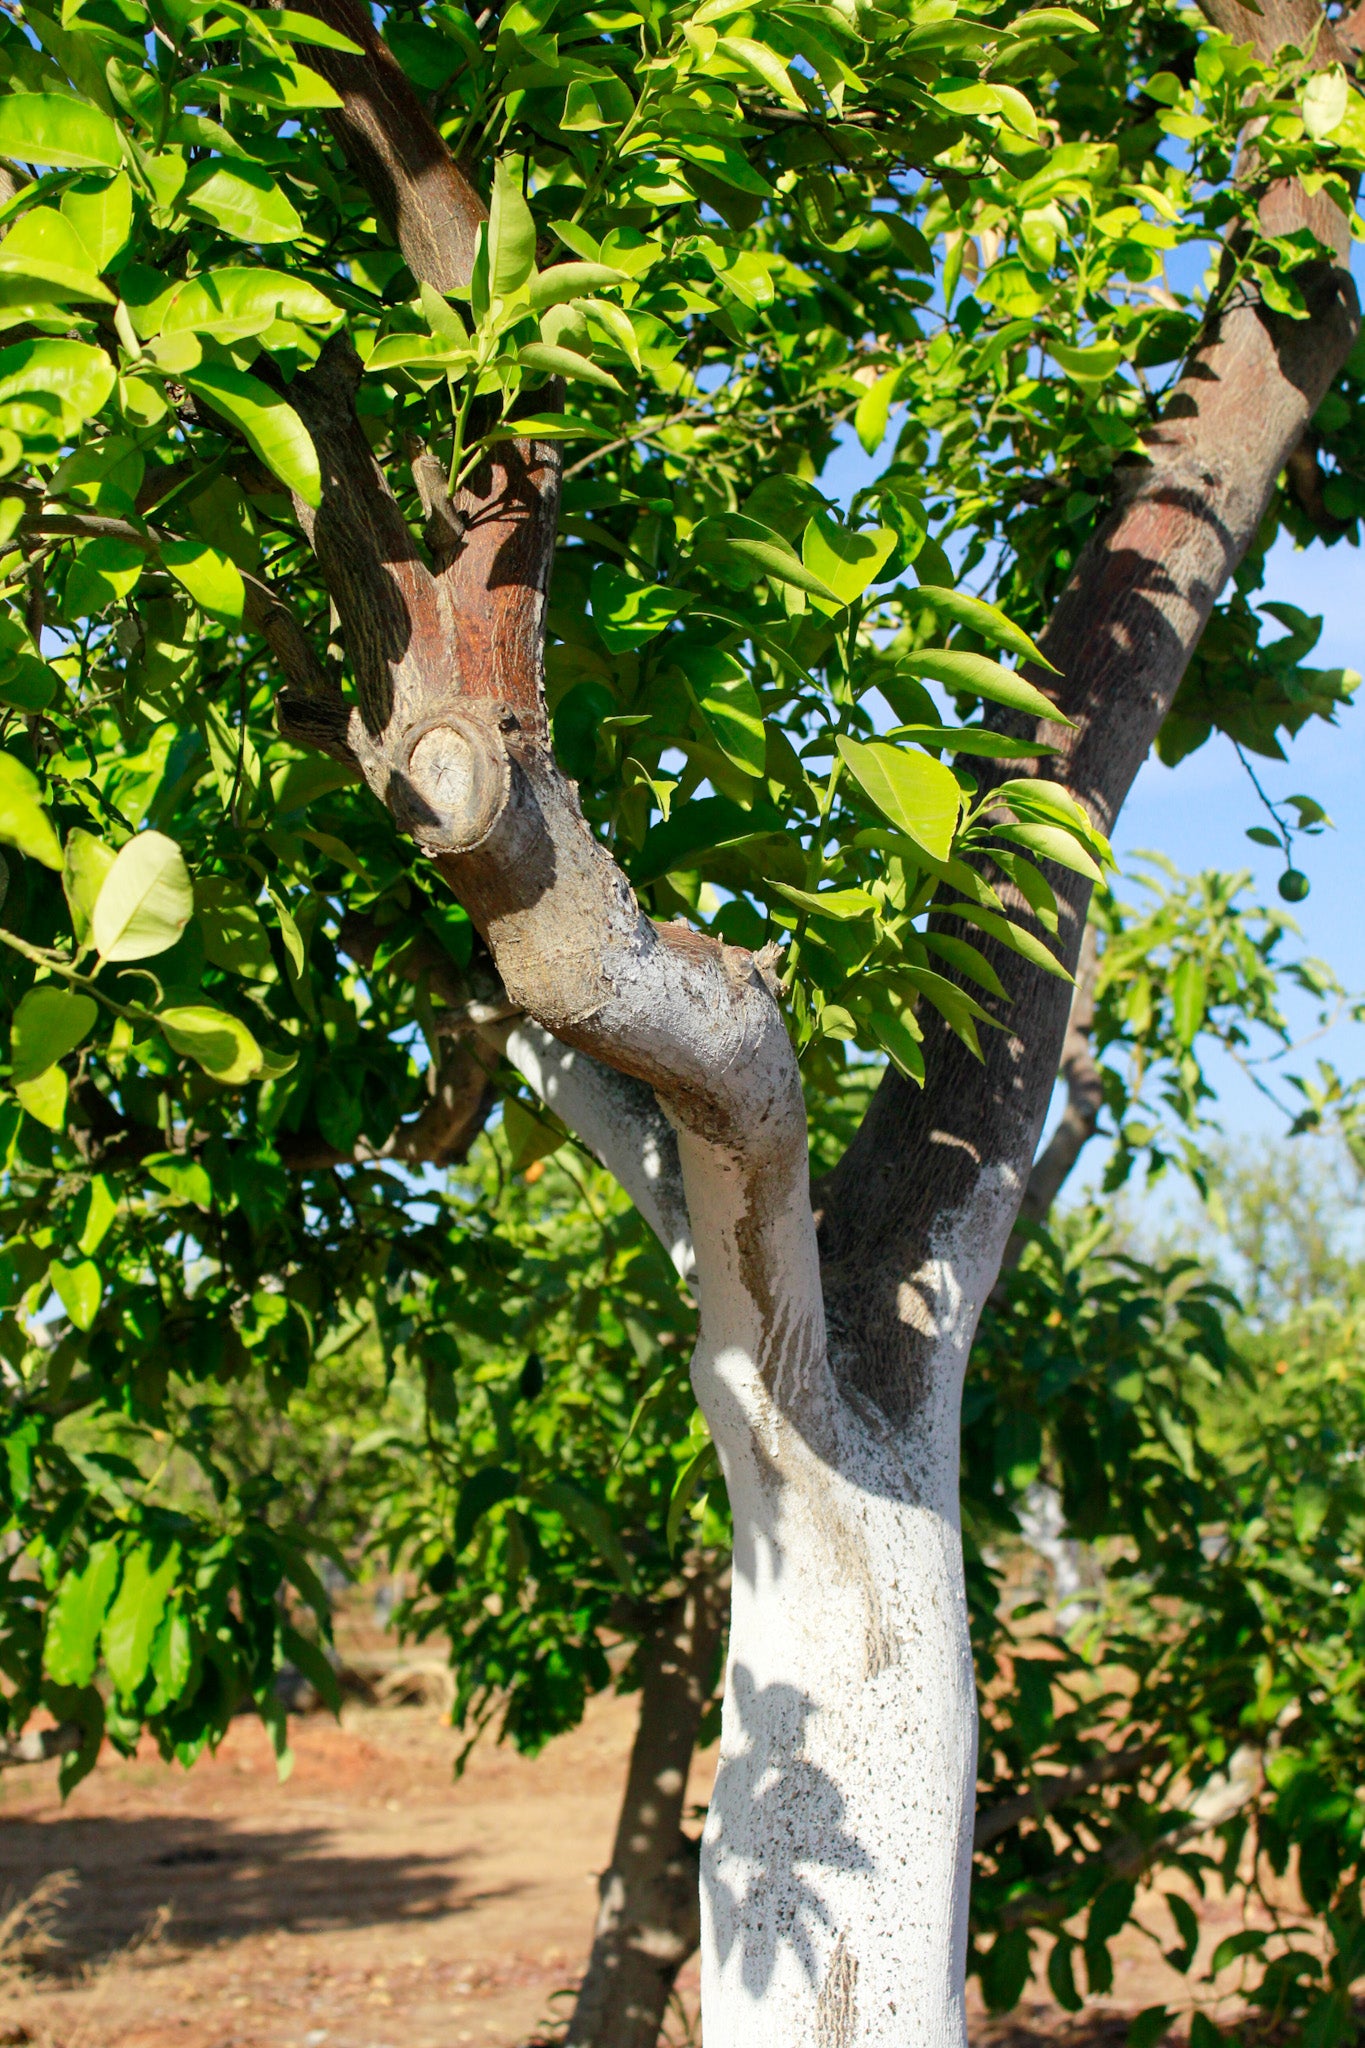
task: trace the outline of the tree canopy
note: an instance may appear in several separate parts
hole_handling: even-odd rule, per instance
[[[1036,640],[1203,336],[1252,293],[1288,329],[1314,327],[1323,255],[1351,227],[1365,131],[1345,30],[1255,47],[1241,10],[854,4],[394,6],[255,10],[234,0],[26,0],[0,18],[0,569],[0,984],[10,1055],[0,1081],[6,1552],[1,1660],[12,1730],[40,1703],[85,1731],[64,1781],[145,1729],[185,1764],[252,1703],[287,1756],[281,1660],[330,1690],[317,1524],[281,1430],[276,1471],[240,1453],[268,1410],[291,1417],[372,1344],[408,1407],[346,1447],[344,1486],[407,1470],[377,1540],[419,1573],[409,1621],[458,1641],[463,1708],[532,1746],[572,1722],[607,1676],[605,1637],[645,1635],[687,1552],[719,1570],[728,1538],[723,1484],[684,1370],[693,1301],[647,1231],[505,1056],[510,1003],[483,937],[434,864],[430,818],[371,789],[387,719],[446,626],[477,694],[507,711],[503,641],[536,630],[527,587],[504,569],[556,531],[544,682],[556,760],[647,913],[755,953],[799,1050],[817,1167],[834,1166],[885,1063],[922,1085],[931,1017],[973,1052],[1008,1019],[1012,971],[1070,979],[1058,947],[1060,879],[1107,874],[1108,841],[1048,763],[1054,675]],[[1248,1481],[1179,1450],[1230,1364],[1218,1297],[1178,1268],[1130,1268],[1082,1242],[1031,1251],[988,1316],[967,1441],[990,1443],[981,1531],[1000,1525],[1049,1458],[1078,1533],[1133,1532],[1150,1586],[1207,1606],[1267,1544]],[[1359,679],[1310,666],[1318,622],[1256,597],[1275,535],[1354,548],[1365,503],[1364,356],[1355,344],[1203,634],[1157,744],[1172,765],[1217,732],[1274,759],[1310,718],[1334,719]],[[1186,1161],[1198,1167],[1199,1033],[1277,1022],[1275,916],[1242,917],[1227,878],[1205,878],[1128,924],[1107,901],[1099,1010],[1117,1181],[1165,1140],[1141,1108],[1155,1072]],[[1017,1831],[996,1843],[981,1891],[982,1969],[1002,2002],[1019,1987],[1030,1927],[1089,1907],[1088,1977],[1131,1902],[1092,1847],[1040,1875]],[[1012,1673],[994,1772],[1003,1798],[1053,1739],[1037,1682],[981,1620],[980,1655]],[[1270,1712],[1232,1605],[1241,1663],[1195,1748],[1162,1750],[1163,1785],[1221,1767],[1236,1717]],[[1189,1713],[1201,1646],[1133,1650],[1158,1717]],[[1321,813],[1307,796],[1273,819],[1289,875]],[[1290,186],[1324,210],[1318,227],[1278,226],[1266,198]],[[1193,1591],[1193,1531],[1211,1519],[1235,1533]],[[1100,1738],[1088,1704],[1054,1752],[1072,1770]],[[830,459],[858,443],[865,465],[851,498],[829,486]],[[558,504],[520,451],[562,452]],[[1351,1858],[1338,1846],[1311,1905],[1336,1900]],[[1353,1542],[1349,1513],[1302,1531],[1292,1541]],[[398,619],[369,547],[413,599]]]

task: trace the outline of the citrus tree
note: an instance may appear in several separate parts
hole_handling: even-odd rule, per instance
[[[79,1719],[190,1757],[268,1684],[280,1652],[319,1661],[277,1596],[283,1580],[322,1606],[299,1537],[230,1493],[202,1406],[169,1404],[171,1383],[255,1373],[282,1400],[364,1316],[415,1353],[438,1420],[459,1303],[506,1286],[508,1254],[465,1218],[459,1256],[411,1170],[456,1160],[512,1074],[614,1174],[661,1239],[700,1307],[692,1376],[734,1521],[721,1766],[701,1861],[706,2028],[716,2041],[960,2039],[975,1726],[956,1492],[960,1374],[1013,1224],[1057,1067],[1087,903],[1128,785],[1159,734],[1171,760],[1219,726],[1261,752],[1349,695],[1348,678],[1307,669],[1311,629],[1259,652],[1255,573],[1276,520],[1341,540],[1361,509],[1355,299],[1343,263],[1363,134],[1350,35],[1307,5],[1075,11],[821,5],[429,10],[89,2],[4,17],[1,445],[6,593],[0,815],[6,854],[8,1502],[29,1533],[10,1559],[12,1714],[51,1687]],[[884,1067],[867,1112],[812,1196],[807,1106],[869,1059]],[[819,482],[844,420],[883,462],[845,516]],[[1207,288],[1161,283],[1164,252],[1217,238]],[[195,1513],[162,1482],[188,1457],[225,1498]],[[419,1274],[425,1318],[398,1313],[392,1274]],[[983,562],[1004,608],[959,586]]]

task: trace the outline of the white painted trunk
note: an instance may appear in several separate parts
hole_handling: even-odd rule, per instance
[[[732,1620],[719,1770],[703,1844],[703,2027],[708,2048],[963,2048],[966,1929],[975,1774],[975,1693],[966,1615],[957,1500],[960,1384],[982,1297],[993,1276],[1017,1195],[999,1186],[978,1208],[972,1244],[946,1241],[916,1290],[916,1321],[932,1318],[936,1340],[912,1439],[893,1437],[874,1414],[860,1414],[837,1392],[828,1362],[814,1227],[801,1170],[761,1227],[764,1286],[755,1287],[737,1248],[759,1255],[739,1176],[709,1147],[683,1134],[679,1144],[696,1246],[702,1324],[692,1374],[725,1470],[736,1525]]]
[[[706,2048],[965,2048],[965,1964],[975,1777],[976,1709],[962,1567],[958,1497],[960,1393],[967,1354],[1018,1205],[1019,1185],[1005,1173],[982,1172],[968,1212],[942,1228],[930,1258],[901,1290],[899,1318],[917,1337],[914,1421],[901,1429],[842,1390],[829,1358],[803,1123],[774,1117],[763,1168],[675,1122],[677,1155],[622,1080],[533,1026],[520,1025],[503,1040],[512,1059],[623,1181],[696,1289],[701,1313],[692,1376],[727,1478],[735,1531],[732,1609],[719,1768],[702,1853],[703,2028]]]

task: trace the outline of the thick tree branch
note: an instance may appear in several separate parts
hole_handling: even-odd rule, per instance
[[[1118,474],[1118,503],[1079,559],[1043,640],[1062,679],[1040,676],[1074,726],[1045,726],[1039,735],[1059,747],[1045,772],[1069,787],[1108,833],[1168,711],[1215,602],[1253,539],[1277,479],[1354,342],[1359,326],[1358,297],[1345,266],[1347,230],[1344,216],[1282,189],[1273,195],[1276,231],[1309,222],[1337,256],[1299,276],[1311,309],[1304,321],[1274,315],[1248,290],[1239,290],[1213,319],[1147,443],[1145,459]],[[829,1314],[850,1384],[894,1415],[908,1416],[926,1393],[923,1373],[938,1327],[938,1265],[950,1240],[972,1264],[976,1305],[988,1290],[1018,1206],[1056,1072],[1068,1009],[1063,985],[999,951],[994,964],[1016,999],[1000,1013],[1006,1029],[986,1035],[980,1064],[934,1019],[925,1020],[928,1087],[918,1092],[890,1069],[852,1146],[818,1194]],[[1289,34],[1305,45],[1320,12],[1306,0],[1276,0],[1273,21],[1236,9],[1260,49]],[[1064,959],[1075,963],[1085,923],[1089,884],[1054,870]]]
[[[444,292],[469,284],[478,228],[487,213],[478,194],[454,162],[416,92],[376,30],[369,12],[352,0],[303,0],[304,10],[348,36],[364,53],[358,56],[312,46],[308,63],[325,77],[344,102],[342,110],[327,116],[334,133],[414,274]]]

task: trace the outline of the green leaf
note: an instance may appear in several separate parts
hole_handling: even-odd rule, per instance
[[[533,217],[522,191],[524,160],[519,157],[500,157],[495,166],[488,227],[489,292],[493,299],[507,299],[529,281],[535,266],[536,231]]]
[[[991,826],[993,834],[1085,877],[1096,883],[1103,880],[1102,870],[1071,833],[1059,826],[1028,822],[1008,827]]]
[[[479,1521],[494,1507],[517,1494],[520,1483],[517,1475],[505,1467],[487,1466],[474,1473],[461,1490],[455,1516],[452,1543],[452,1549],[457,1556],[467,1546]]]
[[[228,878],[214,877],[200,882],[196,890],[196,908],[206,956],[212,964],[250,979],[268,975],[273,961],[267,930],[245,889]],[[296,926],[286,907],[275,899],[283,933],[286,916],[300,955],[296,967],[302,963],[302,943]]]
[[[1008,760],[1034,759],[1059,751],[1055,747],[1036,741],[1019,740],[980,726],[963,727],[909,724],[894,729],[884,737],[896,740],[903,739],[918,745],[949,751],[959,755]]]
[[[750,838],[782,833],[786,827],[782,814],[773,803],[760,802],[747,809],[723,795],[693,799],[686,806],[675,810],[668,820],[650,826],[640,850],[630,864],[633,879],[641,884],[714,850],[737,845]]]
[[[808,523],[802,541],[801,555],[804,566],[832,592],[839,606],[851,604],[874,582],[896,547],[896,535],[890,527],[881,527],[870,532],[844,527],[824,513],[816,513]]]
[[[1112,342],[1102,343],[1087,347],[1076,347],[1050,339],[1047,344],[1048,351],[1072,380],[1079,383],[1097,385],[1108,380],[1124,361],[1124,350],[1120,344]]]
[[[344,103],[333,87],[316,71],[293,60],[271,57],[234,67],[223,67],[203,73],[194,81],[197,96],[205,84],[214,84],[231,98],[252,105],[259,105],[291,111],[340,108]]]
[[[199,607],[210,615],[234,622],[241,620],[245,603],[245,588],[241,574],[235,563],[216,549],[201,541],[177,540],[163,542],[159,558]]]
[[[925,1079],[925,1065],[917,1029],[908,1012],[898,1015],[890,1011],[877,1010],[869,1018],[869,1028],[874,1039],[906,1079],[922,1086]]]
[[[567,1481],[549,1481],[538,1488],[533,1500],[552,1509],[595,1549],[608,1564],[626,1591],[634,1592],[634,1578],[629,1559],[606,1509],[592,1500],[578,1487]]]
[[[994,605],[946,586],[924,583],[919,586],[915,597],[928,601],[936,613],[973,632],[1020,658],[1029,660],[1052,673],[1058,673],[1030,637]]]
[[[54,828],[41,800],[40,786],[35,775],[11,754],[0,752],[0,841],[56,871],[62,867],[62,851]]]
[[[866,453],[874,456],[885,437],[888,428],[890,406],[900,374],[899,370],[892,370],[883,374],[868,388],[859,402],[854,415],[855,430]]]
[[[97,1250],[117,1214],[118,1200],[105,1175],[95,1175],[89,1182],[75,1213],[81,1225],[76,1248],[87,1257]]]
[[[102,1297],[102,1281],[98,1266],[91,1260],[87,1259],[71,1265],[55,1261],[49,1266],[49,1280],[72,1324],[79,1330],[88,1331],[94,1323]]]
[[[16,1008],[11,1029],[11,1060],[14,1081],[32,1081],[82,1043],[98,1018],[99,1006],[91,997],[46,983],[29,990]]]
[[[943,904],[942,908],[985,931],[1035,966],[1070,983],[1074,978],[1035,934],[1003,916],[970,904],[952,902]]]
[[[589,78],[574,78],[568,86],[559,126],[569,132],[591,133],[601,129],[622,126],[631,116],[634,106],[629,89],[620,79],[604,74]]]
[[[897,828],[938,861],[947,860],[961,807],[961,790],[949,767],[917,749],[901,749],[883,742],[858,742],[839,736],[838,751],[866,795]]]
[[[303,231],[303,222],[275,177],[263,167],[235,158],[230,167],[212,159],[191,168],[178,201],[187,211],[201,216],[241,242],[268,245],[297,241]]]
[[[700,1488],[720,1471],[714,1443],[708,1438],[680,1471],[674,1485],[666,1523],[665,1541],[670,1553],[676,1549],[684,1516]]]
[[[25,341],[0,351],[0,406],[9,422],[21,433],[49,433],[54,425],[52,403],[23,403],[25,399],[56,400],[58,411],[56,429],[66,437],[101,409],[113,390],[116,379],[115,367],[103,350],[70,340],[45,338]]]
[[[735,559],[758,569],[764,574],[829,602],[838,608],[840,600],[823,578],[807,567],[784,537],[755,520],[731,516],[723,528],[719,524],[702,527],[697,538],[701,559]]]
[[[965,941],[931,929],[922,935],[922,945],[997,998],[1008,999],[1008,992],[991,965],[976,947]]]
[[[589,383],[621,393],[623,387],[610,372],[575,351],[557,344],[534,342],[521,345],[516,358],[524,367],[550,375]]]
[[[184,385],[235,425],[258,456],[287,487],[314,508],[321,504],[321,479],[316,450],[300,415],[260,379],[227,365],[203,363],[183,374]]]
[[[747,36],[726,34],[719,37],[718,49],[739,62],[761,82],[769,86],[784,104],[795,111],[805,114],[805,105],[794,85],[786,62],[767,46]]]
[[[192,1059],[215,1080],[230,1086],[240,1086],[261,1075],[264,1063],[261,1048],[245,1024],[228,1013],[210,1004],[174,1005],[158,1012],[156,1021],[174,1051]]]
[[[507,1098],[503,1110],[503,1130],[508,1143],[511,1168],[520,1173],[538,1160],[550,1156],[566,1142],[568,1134],[560,1120],[548,1112],[537,1112],[516,1098]]]
[[[94,905],[116,857],[114,849],[82,828],[76,827],[68,833],[64,853],[62,881],[77,945],[82,948],[89,942]]]
[[[876,901],[867,891],[858,888],[836,889],[823,892],[811,892],[778,882],[769,885],[788,901],[807,912],[842,920],[870,915],[876,911]]]
[[[1174,1029],[1178,1042],[1187,1047],[1191,1046],[1203,1023],[1207,1004],[1207,975],[1202,963],[1188,954],[1178,962],[1171,979],[1171,992]]]
[[[690,602],[688,594],[671,591],[659,585],[642,582],[604,563],[594,570],[591,581],[591,603],[594,624],[606,645],[614,651],[632,651],[657,637]]]
[[[43,1659],[45,1671],[56,1684],[81,1687],[89,1684],[94,1676],[100,1633],[119,1578],[119,1550],[116,1541],[107,1540],[94,1544],[79,1571],[64,1576],[47,1611]]]
[[[66,604],[69,614],[90,617],[129,597],[140,582],[147,558],[145,549],[136,542],[111,535],[103,535],[77,543],[75,557],[67,577]]]
[[[156,831],[145,831],[132,839],[119,851],[101,887],[91,915],[91,935],[100,958],[111,962],[141,960],[163,952],[176,943],[193,913],[193,889],[180,849],[174,841]]]
[[[226,343],[262,333],[277,319],[322,328],[334,327],[342,317],[339,307],[307,281],[269,268],[228,267],[193,279],[176,289],[164,305],[159,325],[161,333],[190,332],[207,334]]]
[[[93,272],[88,251],[73,225],[54,208],[38,207],[21,217],[0,245],[0,280],[31,282],[44,288],[37,296],[50,297],[56,301],[99,301],[112,306],[116,299]]]
[[[136,1693],[147,1673],[151,1649],[179,1569],[179,1549],[173,1544],[162,1552],[144,1541],[127,1556],[118,1593],[106,1618],[101,1636],[106,1666],[117,1692],[127,1698]]]
[[[531,281],[530,303],[533,310],[539,312],[579,297],[626,281],[627,273],[600,263],[583,261],[558,264],[540,273]]]
[[[23,1109],[38,1121],[54,1131],[64,1128],[69,1089],[67,1077],[61,1066],[53,1066],[34,1080],[15,1084],[14,1092]]]
[[[669,146],[687,161],[718,180],[739,190],[765,199],[774,197],[773,187],[758,173],[739,149],[732,144],[690,135],[678,135],[669,137]]]
[[[0,97],[0,156],[62,169],[119,168],[124,161],[117,123],[83,100],[69,96],[18,92]]]
[[[208,1214],[213,1206],[212,1186],[204,1166],[197,1160],[180,1156],[146,1162],[152,1178],[165,1189],[175,1202],[192,1204]]]
[[[1302,104],[1302,114],[1305,128],[1314,141],[1325,143],[1344,120],[1349,100],[1349,85],[1345,71],[1339,63],[1314,73],[1305,87]]]
[[[899,666],[909,674],[942,682],[955,692],[969,693],[1051,722],[1066,725],[1072,724],[1044,694],[1020,676],[981,654],[936,649],[919,651],[901,658]]]
[[[734,656],[716,647],[685,646],[674,652],[674,664],[685,677],[708,728],[726,758],[748,775],[759,778],[764,773],[767,747],[766,730],[760,700],[748,673]]]

